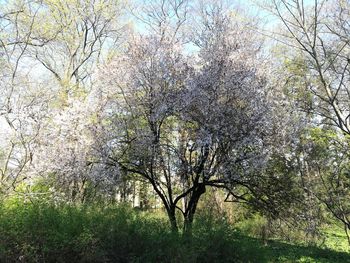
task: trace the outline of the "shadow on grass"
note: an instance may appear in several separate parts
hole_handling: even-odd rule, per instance
[[[238,234],[234,241],[237,251],[240,255],[240,258],[244,258],[243,262],[257,262],[261,263],[280,262],[318,262],[323,263],[327,262],[332,263],[350,263],[350,254],[345,252],[340,252],[328,249],[311,246],[305,246],[285,243],[280,241],[270,240],[267,245],[263,245],[261,240],[239,234]]]

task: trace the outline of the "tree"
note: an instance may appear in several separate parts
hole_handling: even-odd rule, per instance
[[[101,153],[94,150],[103,139],[98,137],[100,120],[98,113],[103,104],[101,94],[95,89],[93,74],[99,62],[112,56],[120,42],[125,23],[121,22],[120,18],[123,14],[124,4],[118,1],[23,1],[3,2],[0,17],[1,84],[0,97],[0,126],[4,127],[4,139],[1,143],[3,150],[0,161],[0,178],[4,189],[8,190],[10,186],[15,189],[17,184],[25,179],[32,184],[41,175],[47,179],[48,175],[55,178],[54,189],[66,192],[71,199],[86,199],[88,187],[93,192],[97,189],[110,192],[110,188],[105,183],[114,176],[110,166],[109,175],[102,166],[92,165],[90,159],[101,160]]]
[[[27,46],[26,55],[30,56],[35,62],[41,66],[41,70],[47,70],[55,79],[63,91],[66,95],[71,95],[81,89],[85,91],[91,83],[92,79],[92,74],[98,62],[106,57],[110,51],[118,45],[120,38],[120,33],[125,24],[119,20],[123,13],[123,5],[117,1],[84,1],[49,0],[45,1],[20,1],[21,5],[20,12],[9,11],[12,15],[7,16],[8,24],[12,27],[15,32],[10,32],[9,37],[3,44],[8,46],[17,45],[23,45]],[[27,30],[30,34],[26,35]],[[12,5],[8,4],[10,9]],[[13,39],[13,36],[18,36]]]
[[[184,233],[191,233],[191,228],[198,202],[208,186],[226,189],[230,194],[239,198],[234,191],[234,186],[241,185],[248,189],[255,172],[263,168],[273,151],[286,143],[288,137],[277,117],[272,100],[276,99],[267,85],[263,63],[259,58],[260,44],[255,41],[254,35],[246,23],[241,23],[237,12],[228,12],[220,5],[213,5],[202,13],[205,19],[198,21],[202,26],[195,42],[199,48],[198,57],[187,55],[184,43],[173,31],[159,30],[145,36],[135,37],[129,46],[125,56],[111,62],[101,73],[102,85],[108,85],[116,89],[116,106],[109,113],[112,126],[110,127],[111,135],[108,147],[111,154],[109,158],[119,166],[121,170],[136,174],[148,181],[162,201],[168,215],[173,231],[177,231],[176,209],[180,211],[184,220]]]
[[[82,202],[91,201],[101,196],[106,199],[113,199],[114,189],[118,181],[118,170],[116,166],[106,165],[105,159],[107,155],[100,151],[105,143],[99,115],[100,110],[99,100],[95,98],[91,98],[82,102],[75,101],[71,107],[66,107],[53,117],[47,125],[43,127],[40,142],[36,149],[36,154],[33,160],[34,171],[52,187],[58,193],[65,193],[65,200],[73,202]]]
[[[41,123],[45,117],[48,101],[44,95],[45,91],[43,83],[33,83],[28,75],[28,71],[22,69],[22,62],[28,49],[27,41],[33,34],[32,27],[36,20],[37,8],[34,8],[32,16],[24,16],[28,23],[27,29],[21,29],[18,23],[13,23],[10,21],[18,21],[19,16],[21,16],[26,6],[26,2],[19,2],[11,6],[4,6],[0,14],[0,99],[0,123],[2,140],[1,142],[2,153],[0,157],[0,191],[7,193],[11,190],[16,189],[17,184],[30,176],[29,167],[32,161],[34,150],[41,127]]]
[[[344,225],[344,229],[350,243],[349,229],[350,219],[350,208],[348,204],[349,190],[350,183],[349,176],[349,163],[350,163],[348,151],[349,143],[349,138],[341,135],[334,130],[326,127],[322,128],[314,128],[310,130],[305,150],[304,158],[308,166],[308,172],[314,174],[314,183],[311,189],[319,201],[324,204],[329,212],[340,222]]]
[[[272,1],[271,10],[280,20],[284,26],[285,31],[282,35],[282,40],[289,46],[290,51],[286,53],[285,59],[289,69],[291,65],[299,71],[289,71],[291,79],[298,80],[300,85],[295,85],[304,96],[298,98],[302,105],[301,109],[307,114],[309,119],[318,131],[311,141],[308,148],[314,149],[313,151],[306,150],[304,158],[309,155],[305,172],[316,173],[318,189],[313,189],[320,202],[326,206],[331,214],[344,224],[346,230],[350,230],[349,219],[349,212],[347,207],[348,199],[348,193],[346,189],[348,182],[347,170],[348,160],[344,150],[348,145],[348,137],[350,133],[350,119],[349,104],[350,100],[349,85],[349,63],[350,59],[349,48],[349,13],[350,7],[348,1],[336,0],[331,2],[315,0],[313,4],[307,5],[302,1]],[[324,153],[315,154],[315,149],[323,149]]]

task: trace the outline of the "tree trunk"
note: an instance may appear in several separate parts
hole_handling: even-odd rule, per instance
[[[170,207],[167,211],[168,216],[171,226],[171,231],[174,233],[178,233],[178,229],[177,222],[176,218],[175,207]]]
[[[346,223],[344,223],[344,227],[348,242],[348,243],[350,247],[350,236],[349,232],[350,228],[350,224]]]
[[[200,183],[196,189],[193,192],[188,203],[188,206],[185,212],[184,217],[183,235],[186,236],[191,237],[192,235],[192,228],[194,216],[200,198],[202,194],[204,194],[206,190],[204,184]]]
[[[192,236],[192,227],[193,223],[194,213],[191,213],[184,218],[183,234],[187,236]]]

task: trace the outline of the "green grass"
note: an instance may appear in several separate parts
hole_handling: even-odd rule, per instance
[[[166,218],[157,216],[153,214],[140,212],[125,206],[113,206],[103,207],[94,205],[86,206],[75,206],[63,205],[58,207],[48,204],[33,205],[16,202],[0,204],[0,262],[14,262],[18,261],[27,262],[263,262],[350,262],[350,253],[337,251],[336,247],[321,248],[291,244],[279,241],[270,241],[266,247],[259,239],[247,236],[224,221],[208,215],[199,215],[195,223],[192,238],[188,238],[170,232]],[[331,231],[329,244],[336,244],[335,240],[339,237],[340,233]]]
[[[340,226],[335,223],[324,229],[323,234],[325,238],[324,244],[321,246],[323,247],[338,251],[346,252],[350,253],[350,247],[343,227]]]
[[[264,257],[261,259],[253,262],[311,262],[350,262],[350,255],[345,252],[340,252],[329,249],[320,248],[316,247],[291,244],[275,241],[270,241],[269,245],[264,247],[260,247],[261,253]],[[247,241],[253,245],[254,241]],[[258,244],[255,242],[256,246]]]

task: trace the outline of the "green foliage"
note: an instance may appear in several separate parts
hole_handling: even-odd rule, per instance
[[[254,214],[251,218],[248,218],[236,224],[237,226],[244,234],[259,238],[263,238],[263,231],[267,224],[267,219],[264,217],[258,214]]]
[[[121,205],[117,206],[73,206],[65,205],[57,206],[47,203],[25,203],[13,199],[0,204],[0,262],[14,262],[20,260],[24,262],[350,262],[349,254],[311,247],[297,246],[276,241],[270,241],[269,246],[265,246],[260,240],[242,234],[231,226],[223,217],[218,217],[213,213],[202,211],[197,217],[193,227],[193,237],[188,237],[172,233],[165,216],[136,211],[129,207]]]

